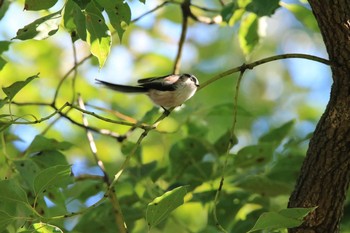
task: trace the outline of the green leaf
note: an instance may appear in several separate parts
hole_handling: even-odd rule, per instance
[[[44,0],[46,1],[38,0],[25,0],[24,10],[33,10],[33,11],[37,10],[41,10],[48,9],[55,5],[58,0]]]
[[[0,41],[0,54],[1,54],[9,49],[9,47],[11,43],[10,41]]]
[[[281,142],[288,134],[293,127],[295,123],[295,120],[290,120],[292,121],[289,121],[277,128],[273,129],[267,133],[260,137],[259,141],[262,142]]]
[[[238,9],[238,6],[236,2],[232,2],[224,6],[222,10],[221,9],[221,14],[223,21],[227,22],[228,23],[236,10]]]
[[[254,13],[260,17],[265,16],[270,16],[280,7],[279,4],[279,0],[251,0],[251,2],[246,6],[246,10]]]
[[[106,12],[113,27],[117,32],[120,39],[121,41],[122,39],[123,34],[130,23],[131,19],[131,11],[129,5],[125,2],[118,0],[97,0],[98,3],[103,7]]]
[[[17,181],[10,179],[12,180],[1,180],[0,183],[0,191],[1,189],[0,195],[0,199],[1,201],[10,202],[14,202],[19,204],[26,205],[28,204],[28,201],[26,193],[23,189],[17,182]]]
[[[58,141],[54,139],[50,139],[45,137],[41,135],[37,135],[32,142],[29,147],[27,151],[29,152],[27,153],[36,152],[46,151],[53,150],[64,150],[68,149],[73,145],[70,143],[65,141],[61,142]]]
[[[289,195],[292,190],[292,186],[291,188],[287,183],[275,181],[263,176],[253,175],[254,176],[249,176],[244,178],[236,183],[236,186],[248,191],[255,193],[259,193],[260,195],[265,196],[272,197],[280,195]]]
[[[102,14],[95,4],[94,2],[90,2],[86,8],[86,16],[85,14],[87,33],[87,41],[90,46],[91,53],[98,58],[100,69],[104,64],[110,51],[111,43],[111,35],[109,30],[106,24]]]
[[[7,63],[7,61],[0,56],[0,72]],[[1,109],[1,105],[0,103],[0,107]]]
[[[315,207],[311,208],[295,208],[285,209],[278,212],[279,213],[273,212],[267,212],[262,214],[257,221],[252,229],[247,232],[252,232],[260,230],[270,231],[279,229],[284,228],[291,228],[299,226],[303,223],[303,220],[308,214],[316,209]]]
[[[39,223],[35,223],[33,224],[33,228],[34,228],[36,233],[59,233],[59,232],[63,233],[63,232],[59,227],[49,224],[41,222]]]
[[[58,166],[51,167],[41,171],[35,178],[33,184],[33,189],[35,193],[36,196],[50,188],[53,187],[57,188],[66,186],[72,182],[71,171],[71,166],[69,165],[56,165]]]
[[[155,226],[161,222],[163,220],[168,217],[169,214],[178,207],[184,203],[184,196],[186,195],[187,191],[186,187],[185,186],[181,186],[167,192],[161,196],[156,198],[150,203],[148,205],[146,212],[146,217],[149,228],[151,228]]]
[[[311,10],[301,5],[295,4],[290,4],[282,2],[281,1],[281,6],[285,8],[294,14],[295,17],[306,27],[316,32],[318,32],[320,31],[318,25],[318,24]]]
[[[34,79],[37,78],[39,78],[38,74],[30,77],[29,77],[24,81],[18,81],[12,84],[8,87],[6,87],[2,88],[3,91],[11,101],[17,93],[25,86]]]
[[[241,21],[241,23],[238,34],[240,46],[244,54],[246,55],[250,54],[258,43],[259,42],[258,27],[258,18],[256,14],[250,13]]]
[[[203,141],[198,138],[187,138],[180,141],[173,145],[169,152],[170,166],[171,174],[178,176],[179,171],[185,174],[185,169],[194,164],[201,161],[207,152],[206,146],[204,141]]]
[[[26,40],[31,39],[40,40],[48,38],[48,37],[53,35],[58,31],[61,18],[60,11],[56,12],[38,19],[22,28],[17,31],[17,36],[11,39],[15,39]]]
[[[0,211],[0,229],[7,229],[5,228],[16,220],[16,217],[14,216],[9,215],[8,213],[4,211]]]
[[[60,152],[56,150],[50,150],[46,151],[42,151],[30,157],[40,168],[46,168],[58,165],[68,165],[68,163],[66,157]]]
[[[268,143],[264,144],[262,143],[260,144],[247,146],[238,151],[237,155],[234,156],[234,166],[237,168],[247,168],[257,166],[261,166],[271,161],[275,149],[275,145]]]
[[[36,163],[30,159],[24,159],[20,160],[16,160],[13,162],[17,171],[18,171],[22,179],[24,180],[28,187],[32,187],[33,185],[33,181],[35,177],[40,171],[40,169]]]
[[[2,1],[2,4],[0,8],[0,20],[3,18],[6,13],[7,11],[8,13],[8,9],[10,5],[11,2],[12,4],[12,1]]]
[[[239,142],[236,136],[234,134],[232,139],[231,137],[231,132],[232,131],[228,130],[215,142],[214,146],[219,156],[227,152],[227,150],[228,150],[232,149],[227,147],[230,145],[232,146],[237,144]]]

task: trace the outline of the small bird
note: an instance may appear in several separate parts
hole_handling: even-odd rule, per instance
[[[147,78],[138,80],[138,86],[131,86],[115,84],[100,80],[96,79],[98,83],[102,84],[108,88],[117,91],[127,93],[143,93],[147,94],[152,101],[157,105],[161,106],[166,112],[168,109],[182,105],[185,101],[189,99],[194,95],[196,91],[199,86],[199,82],[197,78],[193,75],[189,74],[171,74],[166,76],[151,78]]]

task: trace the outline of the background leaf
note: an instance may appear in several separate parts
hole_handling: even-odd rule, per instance
[[[39,78],[38,74],[33,76],[32,76],[28,78],[24,81],[18,81],[7,87],[3,87],[2,89],[3,91],[11,101],[17,93],[25,86],[34,79],[37,78]]]

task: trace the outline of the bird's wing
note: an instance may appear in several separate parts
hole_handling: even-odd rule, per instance
[[[148,89],[154,89],[164,91],[173,91],[176,89],[174,85],[171,85],[178,80],[178,76],[176,75],[167,75],[165,76],[153,78],[147,78],[138,80],[139,85]]]
[[[100,80],[96,79],[96,82],[103,85],[108,88],[116,91],[128,93],[144,93],[148,91],[147,87],[139,86],[129,86],[125,85],[115,84]]]

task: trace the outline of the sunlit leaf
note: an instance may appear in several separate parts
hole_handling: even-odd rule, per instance
[[[319,29],[318,24],[311,10],[301,5],[297,4],[290,4],[283,2],[281,2],[281,6],[287,9],[294,14],[295,17],[306,27],[316,32],[319,32]]]
[[[17,36],[12,39],[15,39],[26,40],[30,39],[41,40],[53,35],[58,31],[61,18],[60,11],[53,13],[38,19],[22,28],[17,31]]]
[[[106,12],[113,27],[117,32],[120,39],[121,41],[122,39],[123,34],[130,23],[131,17],[131,11],[129,6],[127,2],[122,1],[118,0],[97,0],[98,3],[103,7]]]
[[[247,55],[252,52],[255,47],[258,43],[259,42],[258,27],[258,16],[255,14],[251,13],[244,18],[242,19],[238,34],[240,46],[244,54]]]
[[[18,81],[14,83],[7,87],[3,87],[2,89],[3,91],[11,101],[17,93],[25,86],[34,79],[37,78],[39,78],[38,74],[30,77],[29,77],[24,81]]]
[[[24,10],[39,10],[48,9],[55,5],[58,0],[44,0],[46,1],[38,0],[25,0]]]
[[[34,180],[33,187],[34,192],[35,190],[35,195],[37,195],[45,191],[50,188],[54,187],[57,188],[62,186],[66,186],[72,182],[71,171],[71,166],[69,165],[56,165],[58,166],[51,167],[41,171],[42,172],[38,173]]]
[[[149,228],[151,228],[155,226],[161,222],[163,220],[168,217],[171,212],[178,207],[184,203],[184,196],[186,195],[187,191],[186,186],[182,186],[167,192],[161,196],[156,198],[150,203],[148,205],[146,212],[146,217]]]
[[[87,41],[91,47],[90,49],[92,54],[99,59],[100,69],[104,64],[110,51],[111,43],[111,37],[110,32],[106,24],[103,16],[99,9],[95,5],[95,3],[91,2],[86,6],[86,13],[85,17],[86,19],[87,37]]]
[[[252,229],[247,232],[254,232],[260,230],[270,231],[279,229],[284,228],[291,228],[296,227],[302,224],[303,222],[304,217],[308,215],[308,214],[316,209],[317,208],[292,208],[288,209],[284,209],[278,212],[268,212],[264,213],[261,215]]]
[[[254,13],[260,17],[263,16],[270,16],[280,7],[279,4],[279,0],[251,0],[251,2],[246,6],[246,10]]]
[[[41,222],[39,223],[34,223],[33,226],[34,230],[35,228],[35,232],[40,233],[61,233],[59,232],[63,233],[63,232],[59,227],[49,224]]]

